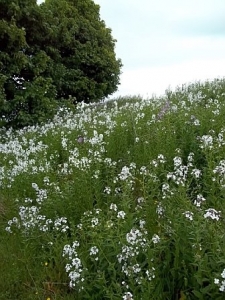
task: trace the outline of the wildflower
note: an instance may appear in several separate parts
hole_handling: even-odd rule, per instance
[[[193,212],[187,211],[183,213],[187,219],[191,220],[192,222],[193,218]]]
[[[117,205],[113,203],[111,203],[110,207],[110,211],[111,210],[117,211]]]
[[[94,246],[90,248],[90,255],[96,255],[99,251],[97,247],[95,246]]]
[[[193,169],[191,173],[191,176],[192,174],[195,178],[199,178],[201,175],[201,170],[197,169]]]
[[[130,171],[128,167],[124,166],[122,169],[121,173],[118,175],[120,179],[120,180],[125,181],[128,177],[132,176],[131,175]]]
[[[139,205],[145,202],[145,201],[144,197],[139,197],[137,200],[137,201]]]
[[[146,222],[147,221],[141,220],[140,219],[139,224],[140,228],[143,229]]]
[[[225,292],[225,280],[221,280],[221,282],[219,279],[215,278],[214,281],[215,284],[218,285],[219,285],[219,291],[224,292]],[[222,279],[225,279],[225,268],[221,274]]]
[[[193,123],[195,126],[199,126],[200,125],[200,121],[197,119],[195,119]]]
[[[213,147],[213,137],[210,135],[204,135],[201,137],[199,137],[200,143],[201,141],[200,148],[203,149],[208,149],[206,148],[212,149]]]
[[[203,195],[202,194],[198,194],[197,197],[198,198],[194,201],[194,205],[197,205],[195,206],[200,207],[203,202],[207,200],[203,197]]]
[[[124,296],[123,295],[123,300],[133,300],[133,296],[130,292],[126,292]]]
[[[165,211],[165,209],[163,207],[161,202],[159,202],[156,208],[156,213],[157,213],[159,217],[163,216],[163,215]]]
[[[118,218],[123,219],[125,218],[126,213],[123,211],[119,211],[117,215]]]
[[[155,167],[159,166],[158,165],[157,159],[156,161],[155,159],[151,161],[151,164]]]
[[[111,188],[110,187],[105,187],[104,192],[104,193],[109,194],[111,193]]]
[[[146,273],[148,280],[151,281],[154,277],[155,279],[155,274],[154,273],[155,269],[153,266],[151,270],[147,270]]]
[[[153,243],[156,244],[160,242],[160,237],[156,234],[154,234],[152,238]]]
[[[140,273],[141,272],[141,268],[140,268],[139,264],[135,264],[132,268],[134,273]]]
[[[142,166],[140,169],[140,174],[143,175],[147,175],[148,173],[146,166]]]
[[[165,163],[166,162],[165,158],[163,154],[159,154],[157,158],[160,163]]]
[[[218,280],[220,279],[215,278],[214,281],[214,283],[218,285],[220,281]]]
[[[180,167],[178,166],[182,165],[182,159],[180,157],[176,156],[173,160],[174,162],[174,166],[176,167]]]
[[[92,218],[91,223],[93,224],[90,226],[94,227],[97,226],[99,222],[98,219],[99,218],[94,218],[96,217]]]
[[[214,219],[218,221],[220,217],[220,213],[222,212],[218,211],[214,210],[216,209],[210,208],[204,211],[207,213],[204,214],[204,218],[209,218]]]

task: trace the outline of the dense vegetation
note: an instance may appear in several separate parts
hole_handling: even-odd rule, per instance
[[[35,0],[0,0],[0,120],[6,126],[22,127],[26,125],[33,125],[51,119],[56,112],[59,106],[72,105],[82,101],[88,103],[92,101],[99,101],[116,91],[119,81],[121,62],[116,56],[114,51],[115,41],[112,37],[111,31],[99,17],[99,7],[91,0],[47,0],[39,6]]]
[[[155,99],[123,98],[100,105],[79,104],[76,113],[68,110],[58,112],[52,121],[40,126],[34,126],[15,131],[2,129],[0,149],[0,224],[1,232],[0,255],[0,299],[97,300],[109,299],[160,300],[224,299],[225,293],[225,141],[225,79],[208,82],[185,85],[173,92],[167,91],[165,96]]]

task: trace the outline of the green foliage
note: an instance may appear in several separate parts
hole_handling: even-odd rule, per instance
[[[0,14],[0,112],[1,123],[6,126],[22,127],[26,125],[33,125],[52,118],[59,106],[74,104],[83,101],[87,103],[101,100],[114,92],[119,84],[121,61],[116,59],[114,50],[116,41],[112,38],[111,31],[99,17],[99,7],[91,0],[82,1],[60,0],[47,0],[42,5],[38,6],[35,0],[31,1],[25,0],[16,0],[12,1],[0,0],[1,9]]]
[[[143,99],[135,97],[95,105],[80,103],[75,113],[67,108],[57,113],[51,122],[14,131],[2,129],[0,137],[1,188],[0,199],[0,226],[2,242],[0,246],[0,270],[0,299],[6,299],[97,300],[101,299],[186,300],[224,299],[225,285],[225,241],[224,237],[225,191],[225,129],[224,124],[225,104],[224,100],[225,90],[224,79],[211,82],[184,87],[159,99]],[[36,83],[41,88],[50,83],[41,80]]]

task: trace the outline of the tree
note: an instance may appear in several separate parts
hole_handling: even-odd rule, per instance
[[[0,15],[0,115],[7,126],[23,126],[40,122],[52,118],[58,106],[68,102],[67,100],[76,99],[77,102],[83,101],[87,103],[101,100],[116,91],[118,86],[121,66],[121,61],[116,58],[114,49],[116,41],[112,38],[111,31],[99,17],[99,7],[91,0],[47,0],[38,7],[36,0],[0,0],[1,9]]]
[[[116,60],[114,50],[115,42],[112,38],[110,29],[106,28],[104,21],[100,20],[99,13],[99,6],[95,4],[92,0],[46,0],[45,4],[41,6],[50,20],[51,17],[51,30],[52,34],[49,36],[48,43],[51,49],[46,50],[49,56],[54,57],[53,70],[49,69],[51,76],[57,84],[58,97],[66,98],[70,95],[77,98],[77,100],[86,102],[97,101],[111,94],[116,90],[119,83],[119,79],[121,63],[120,60]]]

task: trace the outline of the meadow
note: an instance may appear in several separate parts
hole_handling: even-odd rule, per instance
[[[51,122],[38,126],[28,127],[18,130],[0,128],[0,228],[1,232],[0,255],[0,299],[7,300],[105,300],[164,300],[225,299],[225,79],[215,79],[214,81],[198,82],[181,86],[174,91],[167,90],[163,96],[144,99],[138,96],[117,99],[98,105],[79,103],[74,111],[67,109],[60,110]]]

